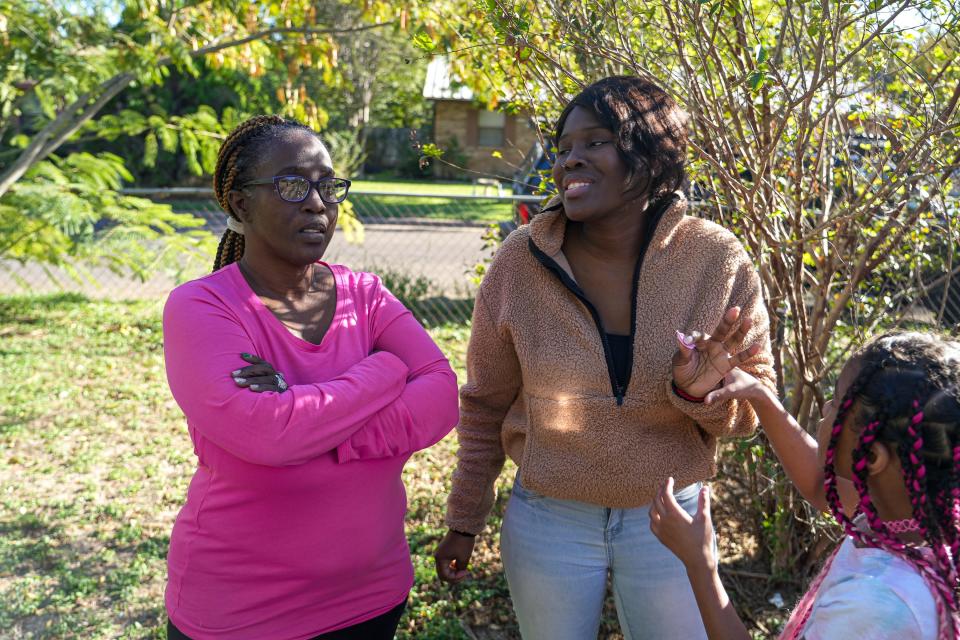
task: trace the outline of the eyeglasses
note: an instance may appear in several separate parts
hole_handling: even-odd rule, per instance
[[[321,179],[316,181],[312,181],[302,176],[289,175],[253,180],[245,183],[242,187],[273,184],[280,198],[287,202],[296,203],[304,201],[309,195],[311,186],[316,189],[322,201],[327,204],[337,204],[343,202],[347,197],[351,181],[347,179],[331,177]]]

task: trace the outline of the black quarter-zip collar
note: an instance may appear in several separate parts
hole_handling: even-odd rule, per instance
[[[528,242],[529,248],[536,259],[557,277],[564,286],[576,296],[592,316],[601,340],[612,391],[618,406],[622,406],[632,375],[636,333],[639,278],[646,253],[659,229],[660,222],[667,210],[682,197],[677,194],[671,194],[655,205],[655,209],[650,214],[645,231],[643,244],[634,269],[632,283],[631,312],[627,374],[622,387],[617,379],[612,350],[599,313],[569,272],[565,269],[549,254],[538,245],[532,232]],[[562,211],[549,214],[562,218],[552,222],[564,225],[564,234],[567,220]],[[554,254],[559,253],[563,238],[561,233],[558,244],[555,238],[549,238],[556,243]]]

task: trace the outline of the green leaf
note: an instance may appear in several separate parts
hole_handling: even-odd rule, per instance
[[[432,38],[425,31],[421,31],[413,36],[412,42],[413,46],[427,53],[431,53],[435,51],[436,45]]]
[[[178,145],[178,134],[175,129],[169,128],[164,124],[155,131],[159,139],[162,147],[165,152],[172,153],[176,152]]]
[[[440,158],[443,154],[443,150],[435,144],[431,143],[427,143],[422,146],[421,151],[422,155],[428,158]]]
[[[767,61],[769,57],[769,53],[767,49],[758,43],[754,49],[754,55],[757,63],[762,64]]]
[[[218,156],[219,146],[212,144],[203,144],[201,154],[201,163],[204,173],[211,175],[214,173]]]
[[[180,137],[181,147],[187,163],[188,169],[195,175],[203,175],[203,170],[198,160],[199,144],[196,136],[191,130],[182,130]]]
[[[52,120],[56,118],[56,111],[53,100],[49,93],[44,88],[42,84],[37,84],[34,88],[34,92],[40,107],[46,117]]]
[[[752,91],[756,92],[763,86],[765,79],[765,74],[760,71],[756,71],[749,76],[748,81]]]
[[[154,132],[149,132],[145,138],[144,143],[144,157],[142,162],[144,167],[152,168],[155,167],[158,154],[158,142],[157,137]]]

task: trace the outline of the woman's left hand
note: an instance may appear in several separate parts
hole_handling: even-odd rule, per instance
[[[687,569],[702,568],[715,569],[717,560],[713,548],[713,529],[710,511],[710,491],[708,486],[704,485],[700,492],[696,516],[690,516],[679,504],[673,495],[674,481],[670,476],[659,490],[652,503],[649,512],[651,530],[660,541],[681,560]]]
[[[241,353],[241,357],[252,364],[230,373],[238,387],[245,387],[254,392],[263,392],[270,391],[281,393],[287,390],[288,386],[282,374],[276,370],[270,363],[253,354]]]
[[[732,307],[726,313],[712,334],[694,333],[686,336],[677,330],[678,349],[673,357],[673,380],[677,387],[690,396],[701,398],[717,388],[731,370],[740,365],[760,351],[761,345],[753,345],[731,356],[731,351],[742,343],[752,325],[751,318],[741,318],[739,307]]]

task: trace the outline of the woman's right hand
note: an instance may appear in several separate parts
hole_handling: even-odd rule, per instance
[[[470,536],[450,530],[445,535],[438,545],[434,555],[438,577],[443,581],[452,584],[456,584],[471,576],[467,568],[476,542],[475,536]]]

